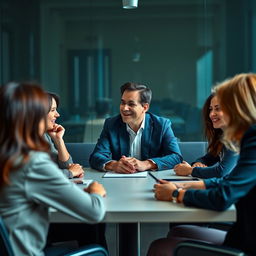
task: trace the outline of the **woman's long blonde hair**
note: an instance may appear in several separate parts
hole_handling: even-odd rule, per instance
[[[226,146],[231,149],[238,151],[240,146],[240,141],[245,132],[252,124],[256,123],[256,74],[250,73],[245,74],[239,74],[230,79],[223,82],[215,87],[215,91],[221,106],[222,110],[229,118],[229,122],[227,127],[224,132],[223,141]]]

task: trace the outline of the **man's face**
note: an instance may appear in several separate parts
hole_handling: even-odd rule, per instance
[[[124,92],[121,98],[120,108],[120,112],[123,122],[128,124],[131,128],[135,130],[135,129],[139,128],[144,118],[145,114],[149,107],[149,106],[148,102],[142,105],[140,102],[140,96],[139,91],[124,91]]]

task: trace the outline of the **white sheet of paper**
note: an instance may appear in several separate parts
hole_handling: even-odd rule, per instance
[[[145,171],[143,172],[138,172],[129,174],[125,174],[112,172],[107,172],[102,176],[105,178],[134,178],[132,177],[141,178],[146,178],[147,176],[147,172]]]

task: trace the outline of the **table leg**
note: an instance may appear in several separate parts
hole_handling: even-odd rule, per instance
[[[119,256],[140,256],[140,223],[120,223],[118,227],[119,239]]]

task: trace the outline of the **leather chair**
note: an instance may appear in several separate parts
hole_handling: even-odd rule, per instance
[[[66,143],[66,146],[68,151],[72,157],[74,163],[78,163],[85,167],[89,167],[89,159],[90,155],[93,151],[96,144],[94,143]]]
[[[246,256],[246,254],[241,251],[240,250],[224,246],[216,245],[203,242],[195,241],[191,241],[187,240],[189,241],[179,242],[174,251],[174,256],[225,256]]]
[[[183,159],[189,163],[195,162],[194,161],[198,158],[204,156],[207,150],[207,142],[201,141],[195,141],[191,142],[178,142],[183,158]]]
[[[102,247],[98,245],[88,245],[90,246],[85,246],[78,249],[65,254],[62,256],[108,256],[108,254],[106,250]],[[1,217],[0,218],[0,255],[9,256],[14,256],[14,253],[9,239],[8,232]]]

